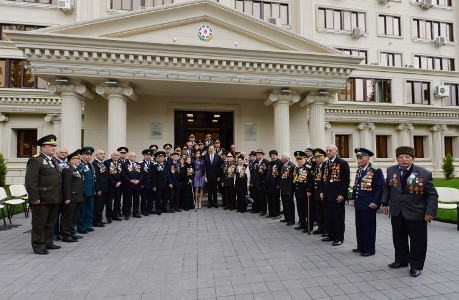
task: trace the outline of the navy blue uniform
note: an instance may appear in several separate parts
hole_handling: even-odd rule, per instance
[[[142,177],[141,163],[133,162],[129,161],[123,164],[123,169],[122,173],[124,189],[123,200],[123,214],[125,218],[130,218],[131,208],[132,206],[132,212],[134,217],[139,217],[139,204],[141,189],[141,175]]]
[[[311,193],[313,185],[312,184],[313,180],[311,172],[311,165],[305,164],[301,166],[300,165],[296,166],[294,170],[294,188],[298,214],[299,218],[299,225],[298,229],[307,229],[307,218],[309,213],[309,223],[311,229],[314,224],[310,220],[314,218],[311,215],[311,211],[308,211],[308,197],[307,192]],[[311,203],[309,203],[309,210],[311,207]]]
[[[120,162],[116,162],[111,159],[104,161],[104,166],[108,169],[110,181],[109,179],[109,192],[108,199],[106,203],[107,209],[110,205],[110,210],[112,207],[113,202],[113,213],[110,217],[107,213],[107,220],[110,221],[113,219],[118,220],[121,214],[121,202],[122,182],[122,165]],[[121,184],[117,186],[118,183],[121,183]]]
[[[266,190],[265,183],[266,185],[266,175],[269,162],[268,160],[263,158],[263,159],[254,161],[254,172],[251,178],[251,182],[254,187],[254,193],[253,198],[254,202],[252,206],[253,212],[257,213],[259,212],[266,213],[267,209]]]
[[[162,212],[166,212],[168,194],[169,188],[170,183],[171,185],[170,174],[169,169],[166,163],[158,163],[152,167],[152,185],[155,190],[155,206],[156,212],[159,216]]]
[[[154,195],[152,181],[152,168],[154,164],[152,161],[146,161],[144,160],[140,162],[141,174],[141,179],[140,177],[141,185],[141,213],[146,216],[153,212]]]
[[[268,201],[268,205],[269,217],[278,217],[280,214],[280,194],[279,183],[282,166],[282,163],[278,158],[275,162],[271,161],[268,166],[268,169],[266,177],[266,189]]]
[[[96,192],[101,194],[95,196],[95,211],[93,220],[93,224],[96,226],[102,225],[102,215],[105,205],[106,207],[106,219],[111,218],[112,214],[112,208],[111,201],[109,201],[110,187],[110,175],[108,170],[102,161],[95,159],[92,163],[94,169],[96,180],[96,184],[95,186]]]
[[[357,172],[353,189],[352,199],[354,199],[357,242],[357,249],[363,253],[373,255],[375,252],[376,226],[376,212],[381,203],[382,194],[385,181],[383,173],[381,169],[375,169],[369,164],[366,168]],[[372,209],[368,206],[372,203],[376,204],[378,208]]]
[[[282,165],[280,178],[279,183],[280,190],[285,220],[282,220],[292,225],[295,223],[295,211],[293,197],[294,190],[293,181],[295,165],[289,161],[287,163]]]
[[[81,207],[80,212],[77,223],[77,232],[85,232],[90,230],[93,222],[94,212],[94,196],[96,192],[96,180],[95,171],[93,165],[83,160],[82,159],[78,169],[83,176],[84,180],[84,200]]]

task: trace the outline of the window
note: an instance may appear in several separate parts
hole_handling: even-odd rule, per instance
[[[138,10],[142,8],[153,7],[155,7],[174,3],[174,0],[110,0],[110,4],[109,9],[118,10],[125,10],[129,11]]]
[[[414,140],[415,157],[418,158],[424,158],[424,141],[425,137],[423,136],[413,136]]]
[[[416,104],[421,104],[430,105],[430,95],[431,93],[430,88],[430,84],[429,82],[407,81],[407,103]]]
[[[0,23],[0,39],[3,40],[10,41],[9,37],[4,33],[5,30],[18,31],[28,31],[35,30],[40,28],[44,28],[44,26],[29,25],[19,24],[10,24]]]
[[[451,7],[452,5],[452,0],[432,0],[433,4],[436,5],[443,6],[447,6]],[[422,0],[416,0],[416,2],[422,2]]]
[[[388,144],[389,136],[385,135],[376,135],[376,157],[379,158],[388,158]]]
[[[4,59],[0,59],[0,87],[7,88],[30,88],[47,89],[47,83],[43,80],[33,75],[30,69],[25,68],[29,63],[28,61],[24,60]]]
[[[436,70],[455,71],[455,62],[454,58],[438,57],[429,56],[415,55],[414,58],[414,62],[417,67],[424,69]]]
[[[289,8],[288,4],[285,4],[268,1],[263,1],[241,0],[236,0],[235,5],[236,10],[240,11],[266,21],[270,18],[277,18],[281,20],[281,25],[286,25],[290,24],[289,17]]]
[[[37,152],[37,148],[35,144],[37,140],[37,130],[35,129],[19,129],[16,131],[17,135],[17,157],[20,158],[29,158],[36,154]]]
[[[323,29],[330,29],[348,31],[352,31],[352,29],[358,27],[364,32],[366,32],[366,15],[364,12],[360,12],[344,10],[337,10],[329,8],[318,8],[318,28]]]
[[[349,140],[349,135],[335,135],[335,145],[337,146],[338,150],[338,155],[342,158],[348,158],[350,157],[349,154],[350,153],[349,148],[350,147]]]
[[[394,16],[383,15],[379,15],[378,18],[378,34],[383,35],[397,36],[401,36],[400,19],[400,17]]]
[[[401,53],[381,52],[380,55],[380,65],[385,66],[403,67],[402,59],[402,55]]]
[[[391,80],[385,79],[378,79],[356,78],[348,78],[348,85],[345,90],[341,91],[339,95],[339,100],[344,101],[360,101],[366,102],[391,103]]]
[[[339,50],[349,55],[354,56],[359,56],[365,58],[365,65],[367,62],[367,51],[363,50],[347,49],[341,48],[337,48],[337,50]]]
[[[418,19],[413,19],[413,26],[412,30],[413,34],[413,38],[435,40],[437,36],[442,36],[446,37],[448,41],[453,42],[454,40],[453,28],[453,24],[451,23],[435,21],[426,20]]]
[[[46,4],[50,4],[57,5],[57,1],[59,0],[7,0],[9,1],[22,2],[33,3]]]
[[[445,149],[445,157],[448,154],[452,154],[450,155],[454,156],[453,149],[453,137],[447,136],[448,137],[444,137]]]
[[[445,97],[444,101],[444,105],[447,106],[459,106],[459,84],[444,84],[450,87],[450,93],[448,97]],[[1,87],[1,83],[0,81],[0,85]]]

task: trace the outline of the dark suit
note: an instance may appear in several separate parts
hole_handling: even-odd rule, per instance
[[[290,160],[287,164],[282,165],[281,171],[281,175],[279,180],[279,184],[282,202],[285,220],[290,223],[295,223],[295,211],[293,197],[294,190],[293,181],[293,175],[295,166]]]
[[[177,211],[179,210],[180,198],[180,162],[177,160],[175,163],[172,159],[168,164],[171,181],[172,186],[173,186],[170,192],[169,203],[170,209],[173,213],[175,209]]]
[[[254,196],[253,198],[254,202],[251,208],[256,212],[262,212],[266,213],[267,209],[266,190],[265,183],[266,185],[266,175],[268,167],[269,161],[264,158],[263,159],[255,161],[254,166],[254,174],[251,178],[251,182],[254,187]]]
[[[237,207],[238,211],[242,212],[246,212],[247,208],[247,203],[245,202],[245,198],[247,194],[250,181],[250,172],[249,168],[250,167],[245,164],[241,166],[237,165],[235,171],[236,172],[235,177],[235,186],[237,202]]]
[[[295,197],[297,206],[297,210],[299,218],[299,224],[301,228],[306,229],[308,224],[307,221],[308,213],[309,215],[309,223],[311,229],[313,227],[313,223],[311,223],[311,219],[313,219],[310,209],[311,207],[310,202],[308,208],[308,198],[307,193],[312,191],[312,183],[313,179],[310,170],[311,166],[306,164],[299,166],[301,165],[296,166],[294,170],[294,185]]]
[[[280,212],[280,194],[279,183],[282,165],[282,162],[278,159],[275,161],[270,161],[266,177],[266,187],[268,202],[268,209],[270,217],[275,217],[279,216]]]
[[[44,250],[48,246],[52,245],[53,241],[53,230],[59,209],[59,205],[61,198],[61,171],[55,158],[47,158],[43,153],[37,156],[30,158],[27,163],[25,178],[25,185],[28,195],[28,202],[40,200],[40,204],[31,204],[32,214],[32,224],[31,241],[33,249],[36,251]]]
[[[132,208],[133,216],[139,216],[139,206],[141,187],[141,182],[140,182],[142,174],[141,165],[140,163],[129,161],[123,165],[123,169],[122,173],[124,189],[123,200],[123,214],[125,217],[129,217],[131,213],[131,206]],[[140,180],[136,185],[132,182],[133,180]]]
[[[350,180],[350,171],[348,163],[339,157],[336,157],[331,165],[329,161],[325,162],[324,177],[324,197],[325,215],[327,230],[330,239],[337,241],[344,241],[345,221],[345,201],[348,197],[348,191]],[[340,203],[336,202],[339,195],[344,196],[344,200]]]
[[[83,176],[77,168],[70,165],[62,171],[62,180],[63,200],[70,200],[70,204],[63,204],[63,213],[61,223],[61,235],[63,239],[68,238],[76,234],[76,225],[82,203],[84,199],[84,185]]]
[[[100,192],[100,195],[96,195],[94,200],[94,204],[95,208],[94,213],[93,224],[96,225],[100,224],[102,221],[102,213],[106,204],[106,215],[111,217],[112,213],[112,206],[107,204],[110,202],[108,200],[110,188],[110,176],[108,170],[105,166],[104,163],[96,159],[94,159],[92,163],[94,169],[96,181],[95,190],[96,188],[96,193]]]
[[[121,200],[122,184],[117,187],[117,183],[122,182],[122,177],[121,175],[123,166],[120,162],[116,162],[110,159],[104,161],[104,164],[109,173],[109,192],[107,202],[106,204],[107,210],[106,216],[108,221],[112,218],[119,218],[121,215]],[[112,213],[109,217],[108,211]]]
[[[382,202],[383,205],[390,205],[390,210],[393,236],[393,240],[395,251],[395,261],[401,263],[410,263],[412,269],[422,270],[424,265],[427,248],[427,223],[424,219],[425,215],[436,216],[438,205],[438,194],[433,184],[432,173],[426,169],[413,164],[406,174],[402,178],[401,173],[398,165],[387,168],[387,176],[383,191]],[[412,245],[408,245],[408,236]]]
[[[375,254],[376,224],[376,212],[378,208],[373,209],[368,206],[372,203],[376,204],[378,207],[380,206],[384,183],[384,177],[381,169],[375,169],[370,164],[363,170],[359,170],[356,174],[352,198],[354,200],[355,212],[356,235],[357,239],[357,249],[364,253],[371,254]]]
[[[152,183],[152,178],[151,176],[152,172],[153,162],[144,160],[140,163],[141,171],[141,180],[141,211],[145,216],[153,210],[154,197],[154,193],[152,189],[153,188]]]
[[[207,180],[208,200],[208,206],[210,207],[212,206],[217,207],[217,188],[218,180],[221,176],[221,160],[219,156],[215,153],[213,155],[213,161],[210,160],[211,154],[204,155],[205,174]]]
[[[226,202],[225,209],[229,209],[231,210],[235,209],[234,180],[235,174],[235,170],[236,166],[234,162],[228,162],[223,165],[222,178],[222,184],[225,195]]]
[[[167,163],[161,163],[163,164],[158,163],[152,167],[152,185],[155,190],[156,188],[155,197],[155,207],[157,215],[162,213],[160,212],[166,212],[168,198],[169,186],[171,183],[170,179],[170,175]]]
[[[323,199],[319,196],[324,190],[323,174],[324,172],[325,163],[315,166],[311,173],[313,176],[313,187],[312,191],[313,195],[312,194],[314,205],[314,218],[316,222],[317,220],[318,227],[316,232],[317,234],[326,232],[325,228],[324,213],[324,206]]]

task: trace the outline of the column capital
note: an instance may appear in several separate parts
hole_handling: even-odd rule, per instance
[[[88,99],[93,99],[94,95],[85,85],[81,84],[52,84],[48,86],[48,91],[52,93],[60,95],[68,93],[72,94],[76,94]]]
[[[3,122],[1,123],[5,122],[5,123],[9,121],[9,118],[5,115],[1,113],[0,114],[0,122]]]
[[[331,126],[330,122],[324,122],[324,128],[327,130],[331,129],[332,125]]]
[[[371,130],[375,130],[375,124],[370,122],[362,122],[357,125],[357,129],[362,130],[366,130],[370,131]]]
[[[55,123],[56,122],[60,122],[61,120],[61,114],[48,114],[44,117],[44,121],[47,122],[51,122]]]
[[[132,87],[128,86],[127,87],[117,86],[108,86],[100,85],[96,87],[96,93],[102,96],[103,98],[108,99],[109,96],[116,95],[124,97],[129,99],[135,102],[138,98],[134,91]]]
[[[324,105],[328,103],[331,103],[335,101],[335,97],[334,94],[331,94],[327,92],[321,92],[323,93],[318,92],[320,93],[315,93],[307,95],[300,104],[300,107],[304,107],[308,106],[312,104],[319,104]]]
[[[435,124],[430,127],[430,131],[435,132],[446,132],[448,129],[447,125],[443,124]]]
[[[394,128],[398,131],[408,131],[406,132],[412,131],[414,130],[414,126],[412,124],[408,123],[402,123],[398,125]]]
[[[273,90],[265,101],[264,104],[267,106],[274,105],[277,103],[284,103],[290,105],[291,105],[298,102],[301,98],[300,96],[296,91],[292,90],[287,91],[277,90]]]

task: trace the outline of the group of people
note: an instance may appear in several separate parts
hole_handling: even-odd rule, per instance
[[[382,171],[371,164],[372,151],[364,148],[355,149],[358,169],[352,184],[348,162],[337,155],[337,146],[328,144],[325,150],[308,145],[305,150],[293,152],[297,164],[292,163],[289,152],[280,154],[275,150],[268,151],[269,160],[265,158],[265,153],[261,148],[249,153],[237,152],[234,144],[228,151],[220,147],[220,142],[211,140],[209,134],[204,142],[196,142],[192,133],[187,143],[182,147],[165,144],[161,152],[155,144],[142,151],[143,160],[138,161],[135,152],[129,152],[128,147],[120,147],[105,161],[105,151],[97,150],[93,161],[94,148],[84,147],[71,153],[62,148],[56,152],[56,136],[47,135],[36,142],[42,151],[28,161],[25,181],[32,210],[32,246],[36,254],[48,254],[48,249],[59,249],[52,241],[60,239],[64,242],[76,242],[85,234],[114,221],[128,220],[132,216],[136,218],[153,214],[169,213],[201,208],[204,191],[208,193],[208,208],[218,207],[217,192],[221,192],[223,209],[234,210],[243,213],[247,211],[249,202],[253,202],[250,211],[266,218],[279,219],[288,226],[296,225],[295,202],[298,216],[298,225],[294,228],[304,232],[323,235],[321,240],[339,247],[344,241],[346,200],[355,207],[355,220],[357,239],[357,246],[353,251],[365,257],[375,255],[376,229],[376,214],[379,208],[386,214],[391,213],[396,261],[388,266],[394,269],[411,265],[411,276],[418,276],[423,268],[427,247],[427,224],[436,215],[438,196],[432,182],[432,172],[413,164],[415,156],[413,147],[402,146],[396,149],[398,165],[388,168],[386,180]],[[101,217],[105,209],[106,224]]]

